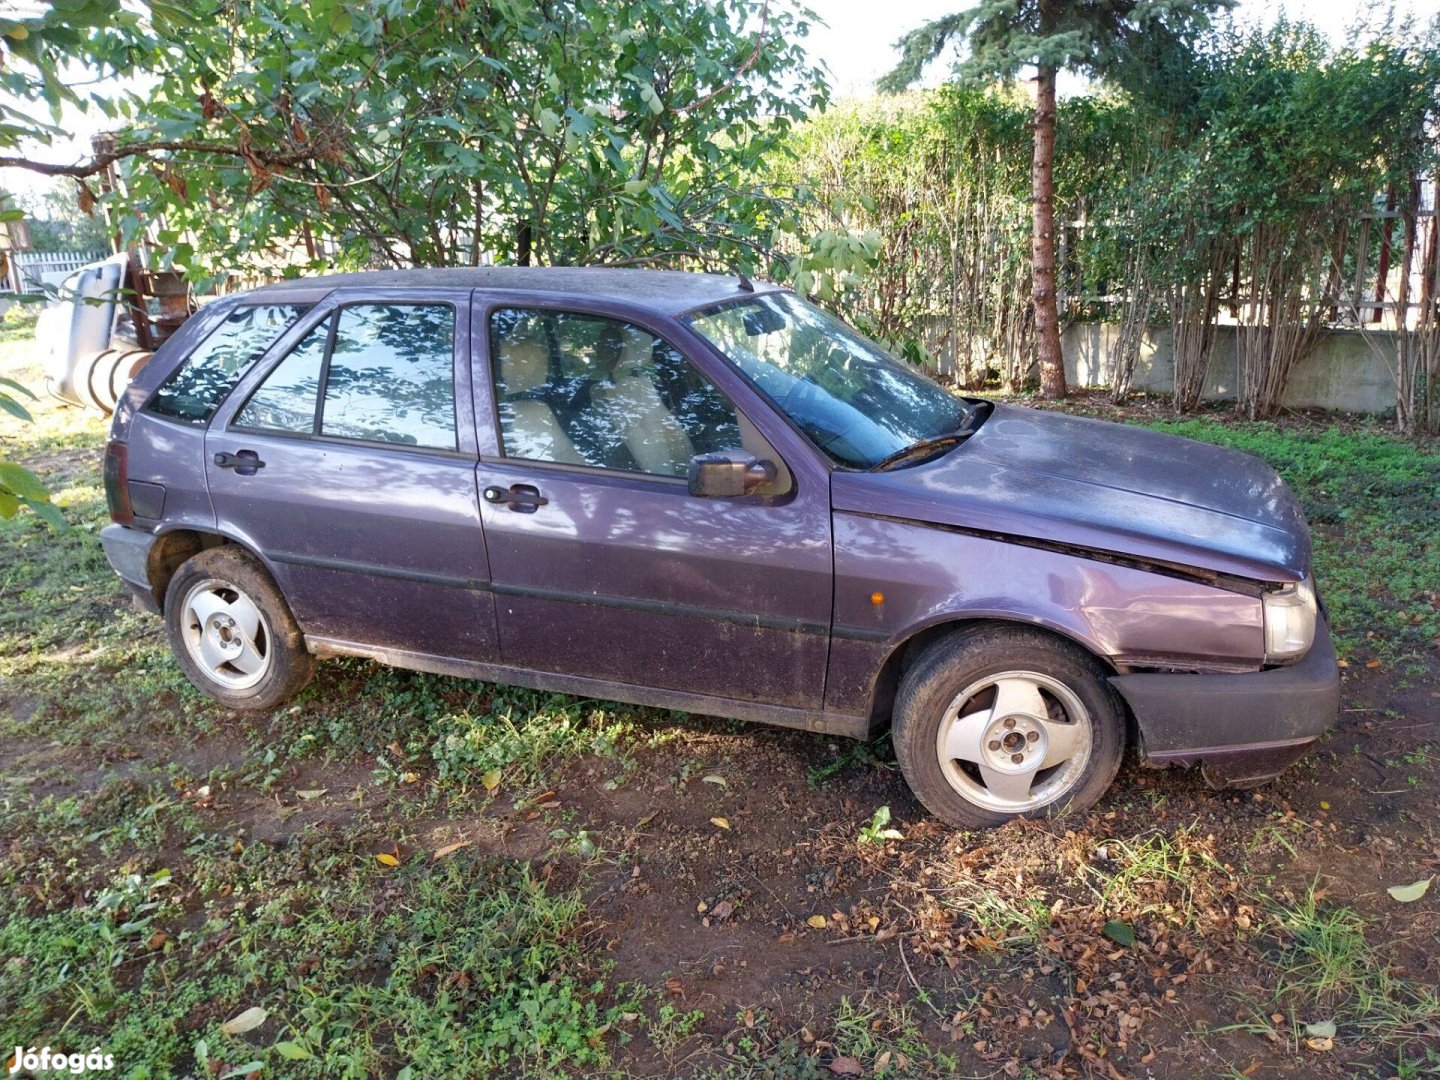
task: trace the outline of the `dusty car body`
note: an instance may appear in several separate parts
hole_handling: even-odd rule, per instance
[[[270,708],[303,686],[313,657],[356,655],[410,668],[869,739],[895,718],[897,754],[922,803],[945,819],[974,826],[1095,801],[1130,744],[1151,764],[1202,764],[1213,781],[1248,785],[1277,775],[1336,720],[1339,677],[1328,628],[1314,595],[1309,534],[1294,497],[1271,469],[1250,456],[1136,428],[951,397],[779,287],[718,276],[643,270],[493,269],[367,273],[294,281],[209,304],[155,354],[118,404],[105,466],[113,519],[101,537],[112,566],[144,606],[166,614],[177,655],[195,684],[231,706]]]

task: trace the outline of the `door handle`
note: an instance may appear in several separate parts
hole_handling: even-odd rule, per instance
[[[525,513],[533,513],[541,506],[547,505],[549,500],[541,495],[537,488],[523,484],[516,484],[507,489],[497,486],[489,486],[484,489],[483,496],[487,502],[494,504],[505,503],[510,510]]]
[[[232,469],[239,475],[254,476],[257,471],[266,465],[253,450],[241,450],[235,453],[217,452],[213,459],[215,466],[222,469]]]

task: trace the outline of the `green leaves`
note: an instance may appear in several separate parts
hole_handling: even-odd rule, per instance
[[[1104,935],[1115,943],[1127,948],[1134,946],[1137,941],[1132,927],[1126,922],[1119,920],[1111,920],[1106,922],[1103,928]]]
[[[17,464],[0,459],[0,520],[14,517],[22,506],[27,506],[37,515],[53,527],[64,527],[64,517],[51,502],[48,490],[40,479],[31,471]],[[22,421],[31,422],[33,418],[27,409],[18,402],[10,391],[36,401],[35,395],[27,388],[9,377],[0,377],[0,410]]]
[[[795,120],[829,96],[823,77],[806,59],[802,42],[809,23],[794,0],[774,0],[768,8],[764,47],[756,51],[755,5],[747,0],[582,0],[559,6],[501,3],[254,0],[241,6],[197,0],[185,25],[167,0],[151,22],[156,38],[135,53],[136,68],[151,75],[123,104],[133,120],[121,134],[121,143],[164,141],[214,148],[139,155],[119,162],[126,183],[106,200],[131,235],[140,220],[160,221],[194,248],[173,260],[195,281],[210,281],[265,250],[295,251],[297,235],[314,240],[333,265],[454,265],[480,261],[560,263],[635,263],[653,257],[765,271],[781,265],[765,243],[775,219],[794,213],[786,200],[752,183],[756,165],[780,145]],[[737,78],[737,63],[754,54],[753,63]]]
[[[26,468],[9,462],[0,461],[0,490],[6,490],[18,498],[28,500],[48,500],[48,491],[36,475]]]

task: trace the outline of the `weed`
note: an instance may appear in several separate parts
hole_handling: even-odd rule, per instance
[[[857,842],[863,845],[881,845],[890,840],[903,840],[905,836],[898,830],[890,827],[891,813],[889,805],[882,805],[876,809],[870,822],[863,826],[859,833]]]
[[[1352,909],[1323,904],[1313,885],[1298,903],[1270,902],[1270,922],[1281,943],[1275,960],[1275,998],[1298,1016],[1316,1016],[1335,1020],[1342,1035],[1359,1035],[1383,1042],[1405,1042],[1422,1037],[1426,1028],[1440,1022],[1440,994],[1434,987],[1409,981],[1394,973],[1389,958],[1369,943],[1365,918]]]

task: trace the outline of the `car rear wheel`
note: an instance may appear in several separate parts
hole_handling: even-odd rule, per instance
[[[897,697],[892,734],[899,763],[914,793],[928,811],[952,825],[971,828],[993,827],[1019,816],[1046,816],[1090,808],[1110,785],[1122,761],[1125,729],[1122,706],[1105,680],[1101,665],[1076,645],[1025,628],[989,626],[954,633],[926,647],[906,672]]]
[[[268,711],[290,699],[311,679],[315,659],[306,651],[300,630],[273,581],[255,558],[239,547],[221,546],[194,555],[177,569],[166,590],[165,613],[170,645],[185,674],[195,686],[229,708],[251,711]]]

